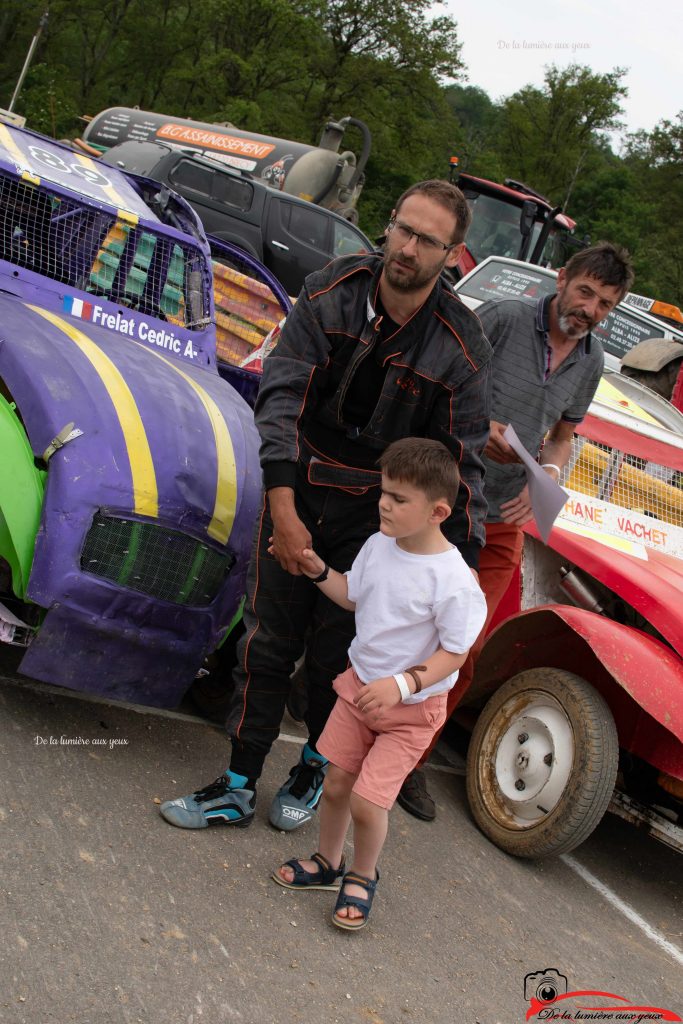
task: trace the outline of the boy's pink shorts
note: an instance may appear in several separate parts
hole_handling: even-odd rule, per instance
[[[437,730],[445,723],[447,694],[439,694],[422,702],[411,704],[400,703],[382,713],[362,713],[353,702],[364,686],[352,667],[335,678],[333,685],[338,698],[316,746],[320,753],[343,770],[357,776],[353,791],[370,802],[386,809],[391,808],[406,776],[415,766]]]

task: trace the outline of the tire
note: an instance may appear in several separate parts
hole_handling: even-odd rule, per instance
[[[585,680],[569,672],[552,668],[536,668],[520,673],[506,682],[487,703],[473,730],[467,757],[467,794],[471,812],[481,831],[504,851],[518,857],[541,858],[570,851],[584,841],[601,821],[613,794],[618,764],[618,741],[615,723],[606,702]]]

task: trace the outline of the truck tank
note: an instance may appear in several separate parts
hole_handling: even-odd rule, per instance
[[[364,169],[370,154],[371,140],[368,127],[356,118],[346,117],[339,122],[331,121],[325,126],[318,146],[244,131],[230,124],[211,124],[159,113],[124,107],[113,107],[98,113],[87,125],[82,141],[93,149],[102,152],[123,141],[161,141],[178,148],[194,150],[220,160],[266,182],[273,187],[333,210],[353,221],[357,222],[356,205],[364,183]],[[343,138],[348,127],[358,127],[363,137],[362,153],[359,158],[350,150],[339,152]]]

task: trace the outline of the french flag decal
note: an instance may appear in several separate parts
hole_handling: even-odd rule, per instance
[[[92,316],[92,304],[72,296],[64,296],[63,301],[63,308],[64,312],[81,319],[87,320],[91,320]]]

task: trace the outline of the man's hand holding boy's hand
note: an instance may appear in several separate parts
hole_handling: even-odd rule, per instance
[[[372,681],[362,688],[363,690],[353,701],[361,712],[382,712],[398,704],[401,700],[401,695],[396,681],[392,675]]]
[[[294,499],[294,492],[290,488],[280,487],[269,490],[268,495],[273,525],[273,534],[270,539],[269,553],[275,557],[283,569],[295,575],[301,575],[302,571],[300,563],[302,549],[311,547],[312,539],[310,532],[297,514]]]
[[[284,522],[280,522],[274,526],[269,552],[277,559],[283,569],[295,575],[302,575],[301,554],[303,548],[311,543],[311,537],[310,533],[302,522],[297,518]]]
[[[304,574],[310,578],[314,579],[321,575],[325,568],[325,563],[311,548],[304,548],[301,553],[300,562],[301,569]]]

